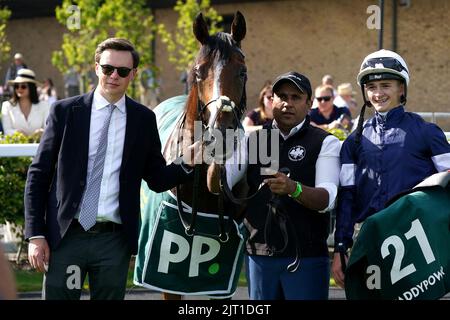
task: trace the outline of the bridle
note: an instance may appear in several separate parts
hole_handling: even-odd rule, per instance
[[[201,121],[202,125],[202,136],[206,131],[210,131],[216,124],[219,114],[225,110],[228,112],[232,112],[234,120],[236,124],[236,130],[244,130],[240,120],[246,108],[245,103],[246,99],[245,84],[245,80],[241,99],[238,108],[232,100],[227,97],[223,96],[216,98],[204,103],[200,100],[197,86],[197,108],[196,121]],[[191,220],[189,223],[184,219],[185,215],[181,199],[181,190],[180,185],[176,185],[176,191],[177,205],[180,217],[185,229],[185,233],[189,236],[193,236],[195,232],[198,206],[201,164],[195,164],[193,171],[194,176],[193,181],[193,192],[191,206],[192,210],[191,215]],[[219,167],[221,172],[220,183],[221,192],[218,195],[218,203],[219,233],[218,237],[221,242],[227,242],[229,238],[228,233],[232,224],[232,216],[228,215],[228,224],[227,228],[225,227],[224,214],[224,203],[226,195],[230,201],[236,203],[234,196],[230,199],[229,194],[233,195],[227,183],[224,162],[223,160]],[[212,122],[205,118],[205,114],[209,105],[219,101],[217,107],[218,109]],[[186,114],[184,114],[180,127],[184,126],[186,119]],[[234,150],[238,147],[235,139]],[[213,143],[211,142],[203,142],[203,145]],[[179,135],[178,142],[182,138]]]
[[[203,132],[209,130],[210,130],[211,124],[213,128],[215,124],[219,115],[225,108],[227,112],[232,112],[234,120],[237,124],[237,129],[243,129],[240,119],[246,107],[243,103],[243,96],[241,100],[239,107],[237,109],[234,102],[225,96],[221,96],[217,98],[211,100],[205,104],[200,100],[197,95],[197,121],[202,121]],[[219,108],[215,115],[214,119],[211,123],[210,121],[207,122],[204,116],[207,109],[209,105],[220,100]],[[243,95],[245,95],[245,91],[244,89]]]

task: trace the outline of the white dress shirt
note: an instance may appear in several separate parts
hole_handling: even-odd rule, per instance
[[[315,188],[324,188],[329,193],[329,199],[328,206],[323,210],[318,212],[325,212],[334,209],[336,200],[339,183],[340,165],[340,160],[339,156],[341,145],[338,139],[332,135],[328,135],[323,141],[321,149],[316,162]],[[248,147],[247,149],[248,139],[244,139],[243,143],[244,147],[241,147],[242,157],[243,161],[240,170],[237,164],[226,164],[227,174],[227,180],[230,186],[235,185],[243,176],[247,170],[248,162]],[[280,135],[286,140],[297,132],[298,132],[305,122],[305,120],[290,130],[289,134],[285,135],[280,131]],[[279,129],[275,121],[273,121],[273,129]],[[238,156],[234,155],[235,159]]]
[[[1,109],[2,116],[1,120],[3,125],[4,133],[5,135],[9,135],[13,134],[18,131],[22,132],[26,135],[31,135],[38,129],[44,129],[49,112],[50,107],[48,103],[44,101],[41,101],[36,104],[32,104],[31,108],[30,113],[26,119],[25,116],[22,112],[18,103],[16,105],[12,105],[9,101],[5,101],[2,105],[2,111]]]
[[[102,177],[98,208],[97,221],[111,221],[117,223],[122,223],[119,212],[119,194],[120,188],[119,177],[122,160],[125,137],[126,125],[126,114],[125,95],[114,104],[116,107],[113,112],[108,131],[108,140],[105,158],[104,168]],[[99,140],[102,128],[105,120],[108,115],[108,108],[105,108],[110,104],[96,89],[94,93],[90,123],[88,160],[87,179],[89,179],[93,166],[98,147]],[[75,216],[79,218],[79,211]]]

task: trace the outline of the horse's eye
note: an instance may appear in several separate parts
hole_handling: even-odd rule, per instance
[[[201,67],[200,65],[196,65],[194,68],[194,74],[196,83],[197,82],[201,82],[203,80],[202,76]]]
[[[243,79],[246,79],[247,75],[247,69],[242,69],[240,72],[239,76]]]

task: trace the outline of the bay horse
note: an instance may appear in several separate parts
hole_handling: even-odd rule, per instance
[[[242,130],[241,119],[246,109],[246,93],[247,69],[245,63],[245,57],[240,45],[246,34],[246,24],[244,16],[237,10],[229,33],[220,32],[215,35],[209,35],[207,24],[200,12],[193,23],[193,32],[201,46],[189,75],[190,90],[188,96],[174,97],[163,102],[154,109],[157,118],[164,156],[168,162],[176,161],[186,148],[194,142],[195,130],[200,128],[201,134],[209,133],[211,141],[218,141],[217,132],[223,135],[228,131]],[[143,183],[141,191],[141,225],[138,254],[136,261],[134,283],[163,291],[165,299],[181,299],[181,294],[176,290],[164,289],[154,284],[146,285],[145,279],[147,270],[152,269],[149,256],[153,249],[153,244],[149,245],[149,240],[154,240],[159,229],[155,225],[155,221],[160,218],[162,208],[160,203],[164,202],[165,207],[177,211],[181,219],[187,210],[191,215],[190,222],[183,221],[185,234],[175,235],[173,231],[161,230],[163,241],[169,233],[172,239],[182,239],[171,249],[172,242],[164,247],[164,240],[158,249],[160,263],[152,267],[165,276],[170,273],[169,262],[161,262],[164,254],[173,260],[171,266],[181,261],[179,252],[184,244],[183,236],[197,236],[196,219],[197,213],[219,213],[219,242],[224,243],[229,240],[225,225],[229,226],[239,219],[238,209],[224,217],[224,211],[238,208],[227,202],[226,195],[230,191],[226,180],[227,192],[223,192],[224,176],[224,165],[215,161],[206,163],[195,164],[193,181],[184,184],[169,192],[171,199],[166,196],[154,193]],[[205,249],[214,241],[203,235],[196,237],[203,242],[197,259],[206,259]],[[236,151],[236,147],[221,153],[215,149],[214,159],[220,158],[224,160]],[[236,258],[237,277],[233,276],[236,283],[243,260]],[[212,263],[208,272],[212,274],[219,271],[220,265]],[[236,242],[236,251],[243,250],[243,237]],[[191,259],[189,270],[189,278],[197,271]],[[173,281],[179,283],[186,279],[174,277]],[[228,290],[217,290],[218,294],[224,293]],[[175,248],[178,253],[174,253]]]

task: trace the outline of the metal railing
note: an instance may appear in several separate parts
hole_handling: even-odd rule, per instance
[[[414,112],[419,115],[423,118],[426,118],[431,120],[431,122],[436,123],[436,119],[439,118],[444,118],[450,119],[450,112]]]
[[[429,119],[432,123],[436,123],[437,119],[450,119],[450,112],[414,112],[418,115],[427,120]],[[444,132],[446,136],[447,140],[449,140],[450,142],[450,132]]]
[[[0,157],[10,157],[29,156],[33,156],[37,153],[38,143],[32,144],[0,144]],[[333,235],[335,222],[334,211],[330,215],[330,222],[329,226],[330,230],[328,239],[327,241],[329,246],[332,246],[334,240]],[[450,132],[445,132],[447,139],[450,144]],[[0,240],[2,237],[2,232],[0,232]]]
[[[37,143],[31,143],[27,144],[0,144],[0,157],[10,157],[29,156],[33,156],[35,155],[37,151],[38,145]],[[450,132],[444,132],[444,133],[446,137],[450,144]]]
[[[38,143],[29,143],[27,144],[0,144],[0,157],[9,157],[30,156],[34,156],[36,153],[38,147]]]

